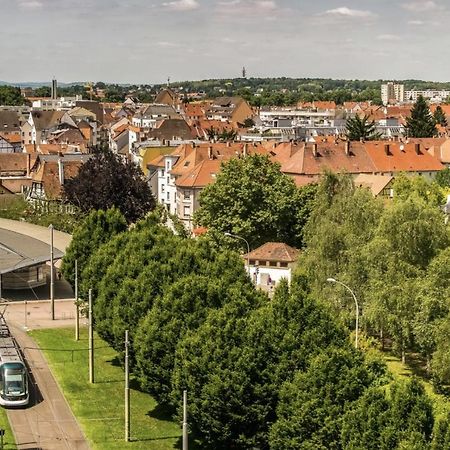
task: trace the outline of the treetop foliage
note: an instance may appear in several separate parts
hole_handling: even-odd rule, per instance
[[[64,194],[65,200],[79,207],[81,211],[87,212],[101,209],[106,210],[113,207],[118,208],[129,223],[136,222],[155,207],[155,201],[153,196],[140,168],[131,162],[123,162],[120,157],[108,150],[97,152],[85,163],[81,167],[77,176],[67,180],[64,185]]]
[[[406,120],[406,129],[408,137],[421,138],[426,138],[433,137],[437,135],[436,123],[434,118],[430,111],[425,99],[421,96],[419,96],[411,111],[411,115]]]
[[[232,159],[224,164],[214,183],[210,184],[201,192],[200,201],[200,208],[196,213],[194,217],[195,222],[206,227],[213,232],[223,233],[228,232],[241,236],[249,242],[251,249],[269,241],[280,241],[299,248],[302,244],[303,229],[310,212],[316,189],[314,185],[299,189],[295,185],[294,180],[280,172],[278,164],[271,162],[267,156],[253,155],[242,159]]]

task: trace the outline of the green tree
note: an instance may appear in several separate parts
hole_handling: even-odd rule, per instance
[[[270,434],[270,448],[276,450],[293,449],[315,449],[320,450],[341,449],[341,431],[343,414],[351,405],[355,401],[362,396],[367,388],[375,382],[383,373],[383,366],[378,364],[372,366],[366,363],[360,354],[348,349],[332,348],[313,358],[308,369],[304,372],[298,371],[293,380],[285,383],[281,391],[277,412],[278,419],[272,427]]]
[[[411,111],[411,115],[406,120],[406,129],[408,137],[423,138],[434,137],[437,133],[435,121],[425,100],[422,96],[419,96]]]
[[[0,86],[0,105],[16,106],[20,106],[25,104],[26,102],[25,98],[21,94],[20,88],[11,86]]]
[[[436,176],[435,180],[438,185],[443,188],[449,188],[450,186],[450,168],[446,166],[446,168],[440,171],[436,174]]]
[[[403,201],[412,195],[416,195],[430,205],[437,207],[441,206],[446,201],[442,190],[437,181],[441,172],[438,172],[436,178],[436,182],[431,182],[421,176],[408,176],[403,173],[399,174],[395,179],[393,184],[394,196],[395,201],[399,200]]]
[[[388,450],[395,449],[399,450],[428,449],[432,439],[432,433],[434,425],[434,418],[431,400],[426,394],[422,384],[414,378],[407,381],[393,383],[390,387],[390,397],[385,390],[375,387],[367,390],[365,394],[353,404],[343,418],[342,437],[342,448],[352,450]]]
[[[120,157],[109,151],[96,153],[85,163],[81,167],[77,175],[64,183],[64,194],[65,200],[77,206],[84,212],[101,209],[105,210],[114,207],[118,208],[129,223],[136,222],[155,207],[155,201],[147,182],[140,168],[131,162],[123,162]]]
[[[374,121],[370,121],[368,114],[361,117],[357,114],[352,118],[348,118],[346,122],[346,132],[347,138],[351,141],[357,141],[362,140],[367,141],[380,139],[381,135],[380,133],[376,132],[376,125]]]
[[[125,219],[119,210],[113,208],[105,212],[104,210],[93,211],[87,216],[75,231],[71,243],[67,249],[61,265],[61,270],[65,279],[73,286],[75,281],[75,262],[77,260],[79,275],[88,263],[90,257],[100,246],[111,239],[115,235],[121,233],[126,230],[127,224]]]
[[[215,182],[209,185],[202,191],[200,199],[200,208],[196,213],[194,217],[195,222],[210,229],[221,233],[230,232],[246,239],[252,247],[258,246],[268,241],[280,241],[296,246],[300,246],[302,242],[302,226],[309,213],[314,188],[309,187],[303,192],[297,189],[292,179],[281,173],[279,164],[272,163],[267,156],[254,155],[240,159],[235,158],[224,164]],[[295,233],[291,232],[295,227]]]
[[[245,449],[267,447],[269,427],[275,420],[280,388],[285,381],[290,381],[297,370],[306,370],[310,361],[320,350],[332,345],[347,346],[345,335],[326,311],[297,287],[290,293],[286,285],[281,285],[271,302],[261,300],[262,307],[249,309],[248,295],[255,299],[256,292],[247,294],[243,299],[239,291],[219,310],[211,312],[206,320],[196,333],[190,333],[178,344],[173,379],[173,402],[178,404],[180,392],[185,388],[192,394],[189,409],[193,430],[201,439],[206,448],[240,448]],[[252,299],[253,306],[259,303]]]
[[[447,119],[445,114],[441,106],[439,104],[436,108],[436,109],[433,114],[434,119],[436,123],[437,124],[442,126],[443,127],[447,127],[448,125]]]

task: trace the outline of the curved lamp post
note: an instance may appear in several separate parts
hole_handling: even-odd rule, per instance
[[[327,282],[338,284],[339,284],[346,288],[351,294],[354,300],[356,308],[356,316],[355,337],[355,348],[358,348],[358,340],[359,320],[359,306],[355,295],[351,288],[342,282],[339,281],[333,278],[327,278]]]
[[[248,252],[247,253],[247,260],[248,270],[250,273],[250,265],[249,261],[250,261],[249,257],[250,251],[250,247],[248,241],[244,238],[240,236],[227,232],[225,232],[224,235],[230,237],[242,240],[243,241],[246,243]]]

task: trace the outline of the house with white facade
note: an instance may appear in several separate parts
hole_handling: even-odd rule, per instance
[[[274,288],[282,279],[286,279],[290,283],[292,278],[292,274],[296,264],[299,254],[298,250],[286,244],[277,242],[269,242],[244,255],[246,268],[250,275],[255,285],[265,291],[271,292]]]

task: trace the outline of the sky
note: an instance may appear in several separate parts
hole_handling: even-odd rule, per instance
[[[419,79],[450,82],[450,59],[447,54],[450,17],[450,2],[446,0],[157,0],[0,0],[0,80],[12,82],[45,81],[55,77],[62,82],[84,81],[152,84],[165,82],[169,76],[174,81],[239,77],[245,65],[248,77],[307,77],[361,79]]]

